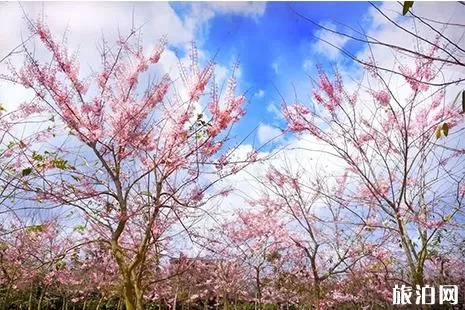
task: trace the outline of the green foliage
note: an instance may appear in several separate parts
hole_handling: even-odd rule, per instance
[[[53,167],[61,170],[65,170],[67,167],[67,161],[62,159],[55,159],[51,161],[52,168]]]
[[[449,127],[448,123],[443,123],[443,125],[438,127],[435,132],[436,139],[440,139],[441,137],[441,132],[443,133],[445,137],[447,137],[449,132]]]
[[[52,152],[46,151],[42,154],[39,153],[35,151],[34,150],[32,154],[32,158],[35,162],[36,160],[35,166],[38,168],[44,168],[47,166],[47,162],[53,168],[55,168],[61,170],[75,170],[75,167],[69,165],[67,160],[65,160],[56,156],[56,154]],[[80,180],[78,176],[72,176],[76,181]],[[24,172],[27,173],[28,171]]]
[[[21,174],[23,177],[26,176],[30,175],[32,172],[32,167],[28,167],[28,168],[23,169],[21,173]]]
[[[74,180],[79,182],[81,179],[80,177],[75,175],[71,175],[71,176]]]
[[[29,225],[26,229],[27,232],[42,232],[44,230],[44,226],[42,225],[31,225],[30,227]]]
[[[403,9],[402,14],[405,16],[412,6],[413,6],[414,2],[415,1],[404,1],[403,5]]]
[[[40,154],[35,151],[33,151],[32,158],[34,160],[39,161],[43,161],[44,159],[43,155]]]
[[[74,227],[73,230],[75,232],[83,233],[85,229],[86,228],[82,225],[78,225]]]
[[[212,126],[209,122],[204,120],[204,116],[202,113],[198,113],[200,114],[197,114],[197,118],[195,123],[192,129],[196,131],[195,137],[197,138],[195,139],[200,139],[207,135],[207,127]]]
[[[50,155],[53,155],[49,152],[44,152],[44,154],[41,154],[35,151],[33,152],[32,153],[32,159],[36,162],[34,166],[40,169],[44,169],[47,165],[46,161]],[[65,160],[60,158],[54,158],[49,161],[50,166],[57,169],[62,170],[68,169],[73,170],[75,170],[75,168],[69,165],[68,166],[68,161]],[[21,175],[24,177],[29,175],[32,173],[33,169],[32,167],[27,167],[21,171]],[[72,177],[77,181],[79,181],[79,177],[75,176]]]
[[[445,137],[446,136],[447,137],[448,135],[449,127],[447,123],[445,123],[442,125],[442,129]]]
[[[66,266],[66,264],[62,261],[60,261],[56,263],[55,266],[56,270],[60,270],[65,268]]]
[[[432,240],[428,245],[427,252],[427,256],[430,258],[438,255],[438,251],[439,251],[442,239],[442,235],[440,230],[439,232],[435,234]]]

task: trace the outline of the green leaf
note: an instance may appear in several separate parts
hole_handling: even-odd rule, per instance
[[[26,176],[31,174],[32,173],[32,169],[30,166],[29,168],[23,169],[21,173],[23,175],[21,176]]]
[[[66,163],[67,165],[67,161],[62,159],[54,159],[56,160],[52,160],[51,163],[53,167],[58,169],[63,170],[67,168]]]
[[[39,163],[35,166],[39,169],[44,169],[46,167],[45,163]]]
[[[66,266],[67,265],[63,262],[58,262],[55,264],[56,270],[60,270],[65,268]]]
[[[34,160],[41,161],[45,158],[40,154],[34,151],[32,155],[32,157]]]
[[[44,226],[42,225],[32,225],[30,226],[25,229],[29,232],[42,232],[44,230]]]
[[[75,175],[71,175],[71,177],[75,180],[79,182],[81,179],[80,177]]]
[[[442,125],[442,129],[445,137],[446,136],[447,137],[448,135],[449,127],[447,123],[445,123]]]
[[[435,135],[436,133],[436,139],[439,139],[441,136],[441,128],[437,128]]]
[[[85,228],[83,225],[78,225],[74,227],[73,230],[73,231],[81,233],[84,232]]]
[[[404,1],[403,5],[403,9],[402,14],[405,16],[411,7],[413,6],[414,2],[415,1]]]

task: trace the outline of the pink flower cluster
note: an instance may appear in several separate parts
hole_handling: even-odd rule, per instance
[[[377,92],[372,92],[372,95],[376,102],[382,106],[386,107],[389,104],[391,97],[387,90],[381,90]]]

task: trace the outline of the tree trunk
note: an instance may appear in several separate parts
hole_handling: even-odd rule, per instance
[[[177,287],[176,290],[173,303],[173,310],[177,310],[176,309],[177,295],[178,289]]]
[[[319,278],[315,279],[314,288],[315,292],[314,293],[315,303],[314,301],[315,307],[315,309],[320,310],[320,306],[321,292],[321,286]]]
[[[96,307],[96,310],[99,310],[103,299],[103,295],[99,300]]]
[[[143,296],[142,292],[138,286],[136,281],[134,281],[132,276],[128,275],[126,278],[124,285],[124,295],[126,310],[144,310],[144,305]]]
[[[260,274],[260,266],[255,268],[256,270],[256,281],[257,293],[258,309],[261,309],[261,301],[262,295],[261,291]]]
[[[223,298],[223,309],[225,310],[229,310],[229,305],[226,294]]]
[[[67,310],[67,301],[66,296],[63,297],[62,310]]]
[[[7,289],[3,302],[2,307],[2,309],[9,309],[7,308],[9,305],[9,298],[12,285],[10,284]]]
[[[32,288],[29,295],[28,306],[28,310],[32,310],[32,299],[33,291]]]
[[[124,287],[124,295],[126,310],[136,310],[137,308],[137,298],[133,287],[132,284],[128,283],[126,283]]]
[[[46,289],[44,288],[42,289],[41,290],[40,296],[39,298],[38,305],[37,309],[40,310],[41,310],[41,307],[42,303],[45,293]]]

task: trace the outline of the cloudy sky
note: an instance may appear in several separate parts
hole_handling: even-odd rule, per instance
[[[62,36],[67,30],[68,44],[71,50],[78,51],[83,69],[92,67],[98,59],[97,44],[103,35],[107,40],[117,39],[118,33],[125,34],[132,27],[142,26],[144,45],[153,46],[162,35],[168,34],[169,47],[161,61],[164,71],[176,70],[177,58],[185,58],[190,41],[195,41],[199,49],[199,56],[204,62],[216,55],[220,80],[225,77],[236,60],[240,60],[240,70],[237,75],[240,89],[248,98],[246,115],[234,129],[234,133],[241,138],[253,132],[244,148],[247,152],[253,146],[258,146],[281,134],[281,130],[285,125],[280,114],[280,107],[284,98],[292,104],[296,97],[305,102],[310,100],[312,85],[311,79],[316,73],[316,64],[328,69],[338,68],[348,84],[355,83],[363,74],[363,70],[340,52],[319,39],[319,37],[360,57],[366,57],[368,50],[365,44],[321,30],[298,14],[303,15],[330,29],[347,32],[351,34],[361,33],[411,48],[415,43],[406,33],[396,28],[367,2],[310,2],[306,3],[278,2],[197,2],[193,3],[173,2],[100,2],[66,2],[34,3],[2,2],[0,6],[0,59],[29,36],[24,16],[31,18],[44,18],[55,35]],[[465,7],[456,3],[414,3],[415,12],[432,19],[460,23],[465,12]],[[27,99],[28,94],[21,88],[0,81],[0,102],[8,108],[12,108]],[[248,180],[250,175],[258,175],[265,170],[260,166],[254,166],[247,172],[234,177],[233,184],[245,195],[253,194]],[[395,2],[377,2],[378,6],[401,25],[412,25],[410,19],[401,15],[401,5]],[[284,145],[300,147],[315,143],[304,138],[279,137],[265,152]],[[321,158],[314,154],[304,154],[299,151],[287,151],[286,156],[296,158],[302,162],[314,159],[322,170],[329,165],[330,161],[320,164]],[[374,48],[373,52],[378,62],[392,67],[394,56],[386,50]],[[440,28],[463,47],[462,34],[452,27]],[[432,33],[418,24],[417,32],[426,37],[435,37]],[[450,68],[448,73],[451,77],[464,75],[463,69]],[[238,204],[237,198],[231,198],[229,204]],[[1,63],[0,70],[5,70],[5,63]],[[21,61],[12,57],[13,62]],[[405,58],[406,63],[413,61]]]
[[[68,44],[72,50],[78,50],[83,68],[92,67],[98,59],[97,47],[102,35],[110,40],[119,34],[127,33],[132,26],[142,26],[144,44],[148,46],[155,44],[162,35],[167,34],[171,47],[165,54],[162,63],[168,73],[177,67],[176,57],[182,58],[191,41],[196,41],[201,58],[205,61],[216,55],[216,60],[219,64],[217,74],[225,77],[235,61],[240,60],[239,85],[248,98],[247,115],[236,129],[241,137],[258,127],[253,136],[260,145],[279,133],[279,128],[283,126],[279,113],[283,95],[286,100],[293,101],[296,93],[300,99],[308,99],[312,85],[310,77],[316,74],[316,64],[328,68],[336,68],[354,80],[361,74],[361,69],[335,49],[317,38],[322,38],[347,50],[354,55],[364,55],[367,46],[359,42],[323,31],[298,15],[303,15],[331,29],[353,33],[360,31],[398,43],[409,44],[411,39],[400,32],[396,33],[393,25],[389,23],[368,2],[311,2],[307,3],[277,2],[198,2],[194,3],[172,2],[103,2],[99,3],[87,2],[79,3],[75,2],[31,3],[5,2],[0,4],[0,14],[2,21],[0,32],[0,59],[29,36],[24,18],[25,14],[30,18],[44,17],[54,34],[59,36],[68,31]],[[462,6],[452,3],[415,3],[415,10],[425,16],[451,21],[460,20]],[[14,106],[26,98],[22,89],[0,83],[0,100],[4,105]],[[401,23],[409,24],[409,19],[400,16],[401,8],[399,3],[375,3]],[[378,57],[389,61],[390,56],[381,51]]]
[[[349,66],[349,62],[335,49],[316,39],[322,36],[339,46],[343,46],[355,53],[362,49],[363,45],[350,42],[345,38],[321,32],[313,25],[298,16],[296,12],[304,15],[333,29],[338,29],[338,23],[369,29],[373,19],[369,4],[365,2],[291,3],[236,2],[198,3],[109,2],[101,3],[83,2],[23,3],[9,2],[0,4],[0,15],[2,19],[0,51],[1,58],[29,36],[24,16],[34,19],[44,17],[54,34],[60,36],[68,30],[68,44],[72,50],[78,50],[82,65],[91,67],[98,58],[97,46],[103,34],[107,39],[116,38],[118,33],[127,33],[132,26],[142,26],[145,45],[155,44],[161,35],[168,34],[170,49],[162,62],[169,72],[176,66],[176,57],[183,57],[190,42],[195,40],[205,61],[216,55],[219,66],[217,74],[226,76],[229,69],[236,60],[240,61],[240,87],[248,96],[248,113],[239,126],[239,136],[249,133],[259,124],[255,137],[258,143],[262,143],[279,133],[280,119],[278,110],[281,104],[281,94],[292,94],[295,86],[303,96],[307,96],[310,85],[307,74],[314,74],[316,65],[331,66],[336,64]],[[22,89],[1,84],[0,101],[11,107],[26,99]]]

